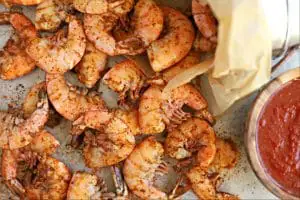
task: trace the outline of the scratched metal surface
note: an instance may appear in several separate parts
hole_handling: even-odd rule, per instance
[[[232,138],[238,146],[241,153],[241,157],[237,167],[229,172],[225,178],[220,190],[239,195],[240,199],[276,199],[259,181],[254,174],[247,159],[243,142],[244,129],[248,111],[256,95],[256,93],[238,102],[219,119],[217,121],[215,128],[217,135],[224,138]],[[17,107],[21,107],[22,102],[29,88],[36,83],[44,80],[45,75],[43,71],[37,69],[32,73],[19,79],[12,81],[6,81],[0,80],[0,110],[4,110],[8,109],[8,105],[12,104]],[[69,147],[70,137],[68,133],[71,124],[64,119],[60,125],[52,129],[48,129],[62,144],[54,156],[68,165],[74,171],[80,170],[83,171],[92,171],[85,167],[80,150],[76,150]],[[103,97],[110,107],[116,107],[116,96],[101,84],[98,90],[102,92]],[[275,74],[275,76],[286,70],[300,65],[300,53],[295,56],[279,70]],[[158,181],[162,188],[167,191],[171,189],[175,181],[174,176],[170,175],[163,177]],[[7,26],[0,26],[0,48],[2,48],[10,35],[11,29]],[[183,11],[187,11],[190,4],[186,1],[178,0],[170,0],[166,1],[160,0],[165,4],[175,5]],[[9,191],[2,182],[0,177],[0,199],[16,198]],[[97,173],[105,179],[111,190],[113,191],[112,180],[108,169],[104,169]],[[110,58],[109,65],[110,66],[124,58],[118,57]],[[24,9],[25,14],[32,18],[34,14],[33,8],[28,9]],[[192,192],[188,192],[183,199],[197,199]],[[74,76],[69,74],[68,79],[74,83],[78,82]],[[0,11],[3,11],[4,8],[0,6]]]

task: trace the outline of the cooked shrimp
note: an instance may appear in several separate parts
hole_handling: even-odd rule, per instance
[[[68,38],[64,37],[63,31],[59,31],[53,36],[42,38],[36,38],[30,41],[29,45],[27,46],[26,51],[35,61],[38,67],[39,67],[48,73],[57,73],[62,74],[72,69],[75,65],[79,63],[84,54],[86,46],[86,41],[84,31],[82,25],[80,21],[76,19],[70,19],[68,31]]]
[[[63,163],[56,159],[49,156],[40,156],[38,160],[39,160],[36,171],[31,180],[27,180],[25,184],[26,194],[28,199],[65,199],[67,193],[69,182],[71,179],[71,173],[67,166]]]
[[[96,197],[101,197],[102,189],[102,182],[98,179],[96,175],[94,175],[84,172],[75,172],[72,177],[71,181],[68,188],[67,197],[68,200],[72,200],[77,199],[81,200],[90,199],[96,199]]]
[[[4,4],[5,6],[10,7],[12,5],[20,5],[29,6],[36,5],[42,2],[44,0],[1,0],[0,3]]]
[[[199,30],[204,37],[205,38],[215,43],[216,43],[217,39],[217,21],[213,15],[213,14],[206,0],[192,0],[192,13],[196,24]]]
[[[134,0],[112,0],[114,1],[108,0],[74,0],[74,5],[77,10],[83,13],[94,14],[114,14],[120,16],[122,16],[128,13],[132,8],[134,4]]]
[[[33,59],[26,53],[25,49],[28,42],[32,38],[36,37],[37,33],[35,28],[31,21],[25,16],[21,14],[17,13],[11,13],[5,12],[0,14],[0,24],[11,24],[15,31],[15,34],[11,38],[6,44],[2,51],[0,51],[0,78],[6,80],[12,80],[25,75],[29,73],[35,69],[35,63]]]
[[[96,49],[92,43],[88,42],[87,44],[86,51],[82,59],[79,64],[75,67],[75,69],[77,73],[79,81],[84,84],[87,88],[92,88],[97,82],[101,77],[105,68],[107,61],[107,55],[101,51]]]
[[[139,197],[143,199],[168,199],[168,195],[164,192],[159,190],[159,189],[154,187],[153,182],[154,177],[156,171],[161,171],[159,172],[165,173],[167,169],[162,159],[164,151],[162,144],[156,141],[154,137],[148,137],[147,139],[143,140],[140,144],[135,147],[133,151],[125,161],[123,168],[123,172],[125,181],[132,192]]]
[[[88,122],[87,123],[88,127],[93,128],[100,131],[95,134],[90,132],[86,132],[84,141],[85,141],[84,153],[85,161],[88,167],[95,168],[114,165],[127,158],[134,148],[135,144],[135,140],[134,135],[139,133],[139,128],[138,130],[137,124],[136,113],[134,115],[130,112],[120,110],[116,110],[109,113],[101,111],[95,112],[91,115],[87,115],[84,120]]]
[[[17,178],[23,175],[20,173],[22,168],[21,163],[25,164],[23,171],[24,170],[29,169],[33,167],[36,163],[37,155],[49,155],[55,152],[56,148],[59,146],[59,142],[49,133],[46,131],[40,131],[36,136],[29,145],[25,147],[20,149],[12,150],[4,149],[2,153],[2,159],[1,172],[6,184],[10,189],[12,191],[16,193],[21,196],[25,196],[25,190],[22,181]],[[18,171],[19,173],[20,176],[18,176]]]
[[[199,54],[194,51],[190,51],[186,57],[179,62],[173,66],[161,72],[161,74],[147,81],[148,82],[153,84],[164,85],[168,83],[171,80],[177,75],[192,67],[197,64],[201,62]]]
[[[216,42],[213,42],[206,38],[202,36],[200,32],[197,32],[197,33],[193,46],[196,51],[205,52],[211,52],[216,48],[217,44]]]
[[[215,169],[213,170],[215,170],[219,171],[223,169],[230,169],[236,166],[238,160],[239,154],[239,153],[234,143],[230,140],[225,140],[218,138],[217,137],[216,144],[216,155],[214,160],[210,167]]]
[[[199,166],[195,166],[197,167],[194,167],[186,174],[191,184],[193,190],[200,199],[212,199],[223,200],[230,199],[235,200],[239,199],[237,196],[229,194],[222,192],[218,192],[216,188],[216,185],[215,176],[210,176],[207,172],[206,170]]]
[[[36,133],[42,130],[46,123],[48,119],[49,110],[49,106],[47,97],[42,91],[41,95],[41,99],[37,106],[37,108],[31,115],[28,119],[24,120],[13,115],[5,112],[0,112],[0,147],[6,149],[15,149],[23,147],[29,144],[32,140]]]
[[[45,92],[46,90],[46,82],[42,82],[32,86],[26,96],[23,103],[23,116],[25,119],[29,118],[32,113],[36,110],[39,99],[39,93],[44,90]],[[53,128],[53,127],[57,126],[60,122],[61,117],[59,115],[55,110],[51,104],[49,106],[49,118],[46,124],[46,126]]]
[[[166,154],[173,158],[179,159],[183,159],[191,157],[193,153],[197,153],[198,164],[202,166],[209,166],[213,161],[215,157],[216,153],[216,137],[215,133],[213,129],[206,121],[196,118],[192,118],[182,124],[176,129],[173,131],[168,133],[164,146]]]
[[[56,111],[60,114],[65,118],[71,121],[75,121],[77,119],[83,114],[89,110],[102,110],[106,108],[105,103],[100,96],[94,93],[85,94],[77,90],[74,86],[70,86],[65,80],[64,75],[60,74],[47,74],[46,76],[47,90],[49,98]]]
[[[163,7],[162,9],[164,16],[164,29],[165,33],[163,34],[161,38],[156,41],[152,42],[152,43],[147,50],[148,58],[149,56],[150,63],[154,71],[159,72],[170,67],[178,62],[186,56],[190,50],[192,46],[194,40],[195,34],[194,28],[193,28],[192,24],[187,17],[180,12],[172,8],[167,7]]]
[[[173,89],[170,93],[167,98],[162,97],[162,87],[158,86],[152,86],[145,91],[141,98],[139,106],[139,122],[142,133],[147,134],[152,134],[161,133],[167,127],[169,131],[173,129],[192,116],[192,114],[182,110],[184,106],[188,106],[190,108],[195,111],[193,115],[197,116],[202,117],[208,121],[213,123],[213,118],[211,114],[206,110],[208,106],[206,100],[202,96],[198,90],[188,83],[177,88]]]
[[[139,97],[141,93],[141,89],[145,86],[146,77],[143,72],[142,72],[134,61],[130,60],[126,60],[117,64],[108,72],[107,72],[103,78],[104,83],[115,92],[119,93],[119,101],[123,104],[126,100],[127,95],[129,96],[131,100],[136,101]]]
[[[96,48],[102,51],[111,56],[127,54],[128,55],[135,55],[144,52],[149,45],[158,38],[163,28],[163,15],[160,9],[153,0],[139,0],[135,6],[133,15],[130,20],[130,25],[125,29],[129,29],[127,33],[124,32],[124,35],[118,37],[119,40],[113,37],[111,33],[121,19],[117,16],[109,14],[103,15],[94,15],[86,14],[84,18],[85,33],[90,41],[95,44]],[[124,30],[125,28],[118,28],[118,30],[122,29]]]
[[[80,199],[100,199],[104,200],[117,199],[121,200],[122,199],[127,199],[128,193],[126,185],[123,180],[122,175],[119,168],[115,166],[114,165],[111,169],[112,174],[115,187],[116,187],[116,193],[110,192],[108,192],[108,190],[107,186],[103,180],[95,175],[90,174],[85,172],[76,172],[74,173],[70,183],[69,186],[67,194],[67,200]]]
[[[72,7],[73,0],[59,0],[61,1],[55,0],[45,0],[39,4],[36,9],[35,22],[36,28],[39,30],[52,31],[56,31],[59,27],[61,23],[65,20],[67,16],[72,10],[73,6]]]

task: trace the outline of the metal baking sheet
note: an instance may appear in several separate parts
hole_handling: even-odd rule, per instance
[[[225,138],[231,138],[238,145],[241,155],[238,165],[226,175],[224,182],[219,190],[239,195],[240,199],[276,199],[258,180],[252,170],[246,156],[243,140],[244,129],[248,111],[256,95],[256,93],[238,102],[219,119],[214,127],[218,136]],[[44,81],[45,75],[43,71],[37,69],[32,73],[19,79],[12,81],[6,81],[0,80],[0,110],[7,110],[9,105],[20,108],[24,98],[30,87],[36,83]],[[59,126],[52,129],[48,129],[62,144],[54,156],[68,165],[74,171],[87,171],[91,172],[91,170],[85,167],[80,150],[73,149],[69,145],[70,141],[70,137],[68,133],[71,123],[63,119]],[[110,107],[115,107],[117,104],[115,94],[109,91],[104,85],[100,85],[99,89],[102,93],[103,97]],[[172,0],[166,1],[160,0],[165,5],[172,5],[180,9],[185,12],[189,12],[190,1],[180,0]],[[18,199],[4,185],[0,175],[0,200],[5,199]],[[300,55],[299,53],[284,66],[273,75],[275,76],[288,69],[300,65]],[[0,26],[0,48],[2,48],[9,37],[12,29],[8,26]],[[167,176],[161,178],[160,185],[169,191],[175,182],[174,176]],[[104,178],[111,190],[113,190],[112,179],[108,169],[104,169],[97,173]],[[33,20],[34,8],[26,8],[23,12]],[[108,67],[113,66],[113,64],[123,59],[122,57],[114,57],[109,60]],[[183,199],[198,199],[192,192],[188,192]],[[68,80],[74,83],[78,83],[74,74],[69,73]],[[0,11],[5,10],[0,5]]]

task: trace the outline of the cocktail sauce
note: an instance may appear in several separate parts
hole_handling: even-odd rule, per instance
[[[259,117],[257,135],[258,149],[260,156],[260,160],[266,173],[281,187],[288,192],[292,194],[300,197],[300,80],[298,79],[287,83],[281,87],[271,96],[262,110]]]

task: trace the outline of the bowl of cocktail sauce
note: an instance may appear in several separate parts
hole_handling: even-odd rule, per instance
[[[249,159],[254,172],[261,181],[273,194],[282,199],[300,199],[300,67],[286,72],[275,79],[264,88],[257,97],[249,114],[248,122],[246,126],[245,143]]]

